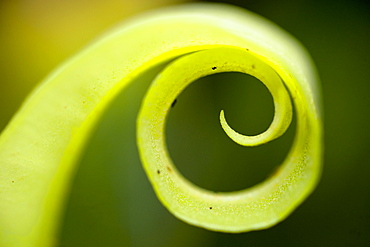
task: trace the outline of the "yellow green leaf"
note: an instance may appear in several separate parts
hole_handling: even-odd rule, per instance
[[[194,4],[163,9],[136,17],[118,26],[59,67],[34,90],[0,137],[0,244],[7,246],[47,246],[53,244],[62,206],[67,193],[77,160],[95,124],[112,99],[136,77],[155,65],[171,62],[157,77],[148,90],[138,117],[137,133],[140,155],[149,178],[160,200],[175,215],[188,223],[212,230],[228,232],[240,232],[267,228],[282,220],[308,196],[316,184],[321,171],[322,147],[322,121],[318,80],[314,66],[307,52],[295,39],[274,24],[259,16],[248,11],[227,5],[213,4]],[[274,99],[275,115],[269,129],[257,136],[246,136],[234,131],[226,121],[224,111],[220,113],[221,126],[230,138],[241,145],[250,146],[260,145],[281,136],[289,126],[294,108],[297,121],[296,137],[288,155],[275,174],[258,185],[235,192],[213,192],[195,186],[178,172],[167,151],[164,132],[167,114],[176,97],[191,83],[201,77],[221,72],[240,72],[252,75],[266,85]]]

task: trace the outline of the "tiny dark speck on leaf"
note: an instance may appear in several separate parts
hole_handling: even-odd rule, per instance
[[[167,166],[166,169],[167,167],[168,172],[172,172],[172,171],[171,167]]]
[[[255,69],[255,65],[253,63],[252,68],[253,69]]]
[[[172,108],[176,105],[177,101],[177,99],[176,99],[172,102],[171,107]]]
[[[160,174],[160,170],[157,170],[157,173]]]
[[[216,70],[218,68],[216,67],[212,67],[212,70]]]
[[[11,182],[14,183],[14,181]]]
[[[212,209],[212,207],[209,207],[209,209]]]

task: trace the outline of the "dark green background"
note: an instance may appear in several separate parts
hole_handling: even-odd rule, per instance
[[[97,246],[202,246],[370,246],[370,144],[369,116],[370,98],[370,7],[366,1],[303,0],[291,1],[256,0],[252,1],[227,1],[233,4],[245,7],[273,21],[291,33],[303,43],[311,54],[318,68],[322,83],[325,119],[325,150],[323,176],[315,192],[286,220],[267,230],[238,234],[216,233],[191,226],[176,219],[159,203],[141,167],[135,142],[135,118],[145,89],[160,68],[155,68],[140,78],[115,100],[100,123],[83,156],[72,189],[62,227],[58,246]],[[218,122],[219,110],[224,109],[229,122],[236,130],[249,134],[255,134],[267,128],[272,118],[272,103],[270,95],[261,83],[245,75],[228,73],[207,78],[192,85],[180,96],[170,115],[167,129],[169,150],[179,170],[193,182],[207,189],[229,191],[245,188],[265,179],[285,157],[294,135],[294,123],[284,137],[269,144],[255,148],[240,147],[226,137]]]

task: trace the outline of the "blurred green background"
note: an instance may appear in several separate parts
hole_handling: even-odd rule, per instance
[[[319,70],[324,98],[325,126],[325,151],[323,176],[315,192],[286,220],[267,230],[238,234],[228,234],[212,232],[191,226],[176,219],[157,200],[140,164],[135,143],[135,118],[145,89],[161,67],[154,68],[142,76],[114,101],[97,128],[81,160],[67,205],[60,233],[59,246],[269,246],[370,246],[370,169],[369,146],[370,68],[370,5],[365,1],[354,0],[340,1],[304,1],[242,0],[226,2],[247,8],[275,22],[299,39],[309,50]],[[179,170],[194,183],[212,190],[230,191],[245,188],[265,179],[286,156],[294,135],[294,123],[282,138],[266,145],[254,148],[240,147],[227,138],[218,123],[219,110],[224,109],[228,120],[235,129],[247,134],[255,134],[267,128],[272,118],[272,99],[262,84],[246,75],[227,73],[203,79],[189,87],[179,98],[169,117],[167,132],[168,145],[172,157]],[[4,127],[28,92],[55,66],[105,29],[127,16],[151,8],[175,3],[175,1],[97,1],[48,1],[44,0],[24,1],[0,1],[0,130]]]

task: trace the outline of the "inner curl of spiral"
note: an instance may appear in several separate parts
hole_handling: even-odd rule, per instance
[[[225,222],[229,222],[227,231],[240,231],[240,220],[236,219],[236,215],[243,215],[243,207],[249,208],[253,211],[261,206],[261,199],[251,198],[256,190],[251,188],[241,192],[217,193],[200,188],[193,184],[183,177],[173,164],[167,149],[164,135],[167,115],[174,101],[187,86],[198,79],[212,74],[224,72],[240,72],[254,76],[266,85],[273,97],[275,111],[274,118],[269,128],[264,132],[255,136],[245,136],[234,131],[227,123],[223,111],[219,114],[221,125],[228,136],[238,144],[246,146],[254,146],[263,144],[277,138],[283,134],[289,126],[292,118],[292,108],[289,95],[281,79],[271,67],[265,63],[255,54],[246,49],[224,46],[200,51],[180,57],[165,68],[157,77],[149,89],[142,105],[138,120],[138,133],[139,147],[144,165],[158,196],[162,201],[174,214],[192,224],[199,225],[199,214],[203,225],[211,229],[225,231]],[[224,214],[216,216],[220,209]],[[209,205],[213,205],[211,212],[209,209]],[[189,211],[192,207],[194,212]]]

